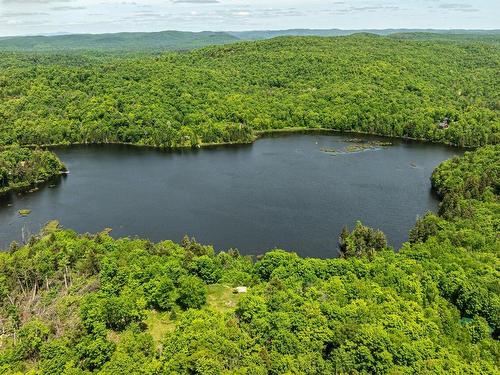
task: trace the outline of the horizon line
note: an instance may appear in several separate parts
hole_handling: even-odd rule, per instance
[[[350,32],[383,31],[399,30],[404,31],[406,30],[416,32],[441,31],[449,32],[456,31],[462,31],[469,32],[473,31],[478,32],[500,32],[500,28],[486,28],[482,29],[472,28],[402,28],[388,27],[386,28],[376,28],[354,29],[330,28],[302,28],[270,29],[256,29],[240,30],[236,31],[232,30],[206,30],[198,31],[175,29],[168,29],[156,31],[123,31],[98,33],[88,32],[57,32],[33,34],[9,35],[0,35],[0,38],[33,37],[54,37],[61,36],[84,35],[99,35],[122,34],[150,34],[166,32],[178,32],[198,34],[210,32],[211,33],[236,33],[234,34],[252,32],[275,32],[280,31],[284,32],[289,31],[327,31],[334,30]]]

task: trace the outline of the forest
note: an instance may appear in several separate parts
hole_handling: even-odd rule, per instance
[[[37,149],[30,149],[14,146],[0,151],[0,195],[12,190],[29,188],[46,181],[66,171],[66,168],[53,152]]]
[[[0,373],[63,374],[283,374],[370,373],[385,374],[446,373],[497,374],[500,358],[499,229],[500,145],[484,147],[443,163],[434,171],[432,185],[442,198],[439,214],[430,213],[419,219],[409,235],[410,240],[397,252],[387,247],[384,234],[358,223],[352,231],[345,228],[339,236],[340,258],[322,259],[302,258],[293,253],[276,249],[256,257],[240,255],[235,248],[219,252],[186,236],[180,245],[169,241],[157,243],[135,238],[112,239],[108,230],[95,234],[80,234],[61,228],[54,221],[22,247],[13,243],[8,251],[0,254]],[[237,293],[234,287],[245,287],[244,293]]]
[[[464,42],[400,39],[369,34],[358,34],[333,38],[311,37],[281,37],[268,40],[207,47],[189,52],[170,52],[162,54],[119,55],[94,52],[76,54],[0,52],[0,145],[36,145],[82,143],[129,143],[162,147],[199,147],[205,144],[253,142],[259,131],[293,128],[349,131],[421,139],[471,147],[499,143],[499,69],[500,55],[498,44],[475,40]],[[446,128],[439,126],[446,120]]]
[[[419,218],[401,249],[389,248],[384,233],[359,223],[331,236],[339,239],[330,259],[304,258],[281,249],[262,249],[262,255],[244,256],[235,249],[215,249],[186,236],[180,244],[167,240],[157,243],[138,238],[113,239],[111,228],[95,234],[81,234],[52,222],[25,244],[14,243],[0,255],[0,374],[328,374],[498,374],[500,362],[500,232],[499,57],[498,43],[475,39],[408,36],[404,38],[360,34],[338,38],[288,37],[202,48],[191,52],[154,54],[0,52],[0,192],[34,185],[66,170],[54,153],[40,149],[48,145],[87,143],[127,143],[168,148],[251,142],[262,132],[292,129],[322,129],[412,138],[471,147],[465,155],[441,163],[431,176],[432,187],[441,200],[439,211]]]

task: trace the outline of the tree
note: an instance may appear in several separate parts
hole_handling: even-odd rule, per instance
[[[177,303],[184,309],[195,308],[199,308],[206,303],[206,295],[207,293],[205,284],[196,276],[183,276],[179,278],[178,294]]]
[[[491,330],[486,320],[479,316],[475,316],[470,322],[466,324],[467,331],[469,332],[472,343],[476,343],[487,338],[491,336]]]
[[[75,352],[71,342],[65,338],[52,340],[44,344],[41,349],[41,359],[40,366],[43,372],[47,374],[63,374],[67,365],[73,366],[77,360]]]
[[[171,309],[175,302],[177,298],[177,292],[174,284],[172,280],[166,275],[161,275],[156,277],[148,283],[145,287],[146,296],[149,301],[151,306],[158,309],[163,311],[167,311]]]
[[[424,242],[430,237],[438,234],[441,229],[442,229],[443,223],[442,219],[430,212],[426,213],[424,217],[418,219],[414,227],[410,230],[409,237],[409,241],[413,243]]]
[[[89,335],[83,337],[76,346],[76,352],[80,360],[82,368],[92,371],[101,368],[110,358],[115,349],[115,345],[104,337],[99,335],[97,336]]]
[[[348,252],[348,242],[349,236],[350,234],[347,226],[344,226],[339,237],[339,243],[338,243],[340,255],[349,253]]]
[[[42,346],[49,336],[49,331],[48,327],[38,320],[34,319],[27,323],[21,327],[18,333],[19,342],[16,346],[16,351],[21,358],[26,359],[34,359],[38,358],[40,351]]]
[[[350,234],[345,226],[340,236],[339,243],[340,256],[343,258],[356,257],[364,257],[373,258],[377,252],[387,248],[387,241],[384,233],[379,230],[375,230],[369,227],[363,225],[358,221],[353,231]]]
[[[207,284],[213,284],[218,282],[222,275],[222,269],[220,265],[215,258],[204,255],[203,256],[195,258],[191,266],[192,270]]]

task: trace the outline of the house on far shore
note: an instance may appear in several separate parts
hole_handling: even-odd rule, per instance
[[[449,128],[449,119],[447,116],[443,121],[439,123],[438,128],[441,129],[445,129]]]

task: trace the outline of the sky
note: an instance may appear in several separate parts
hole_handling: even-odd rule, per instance
[[[0,0],[0,36],[66,33],[106,33],[110,32],[175,30],[192,31],[224,31],[265,30],[299,28],[380,29],[389,28],[500,29],[500,0],[478,0],[474,1],[452,0],[348,0],[344,1],[328,0],[111,0]]]

